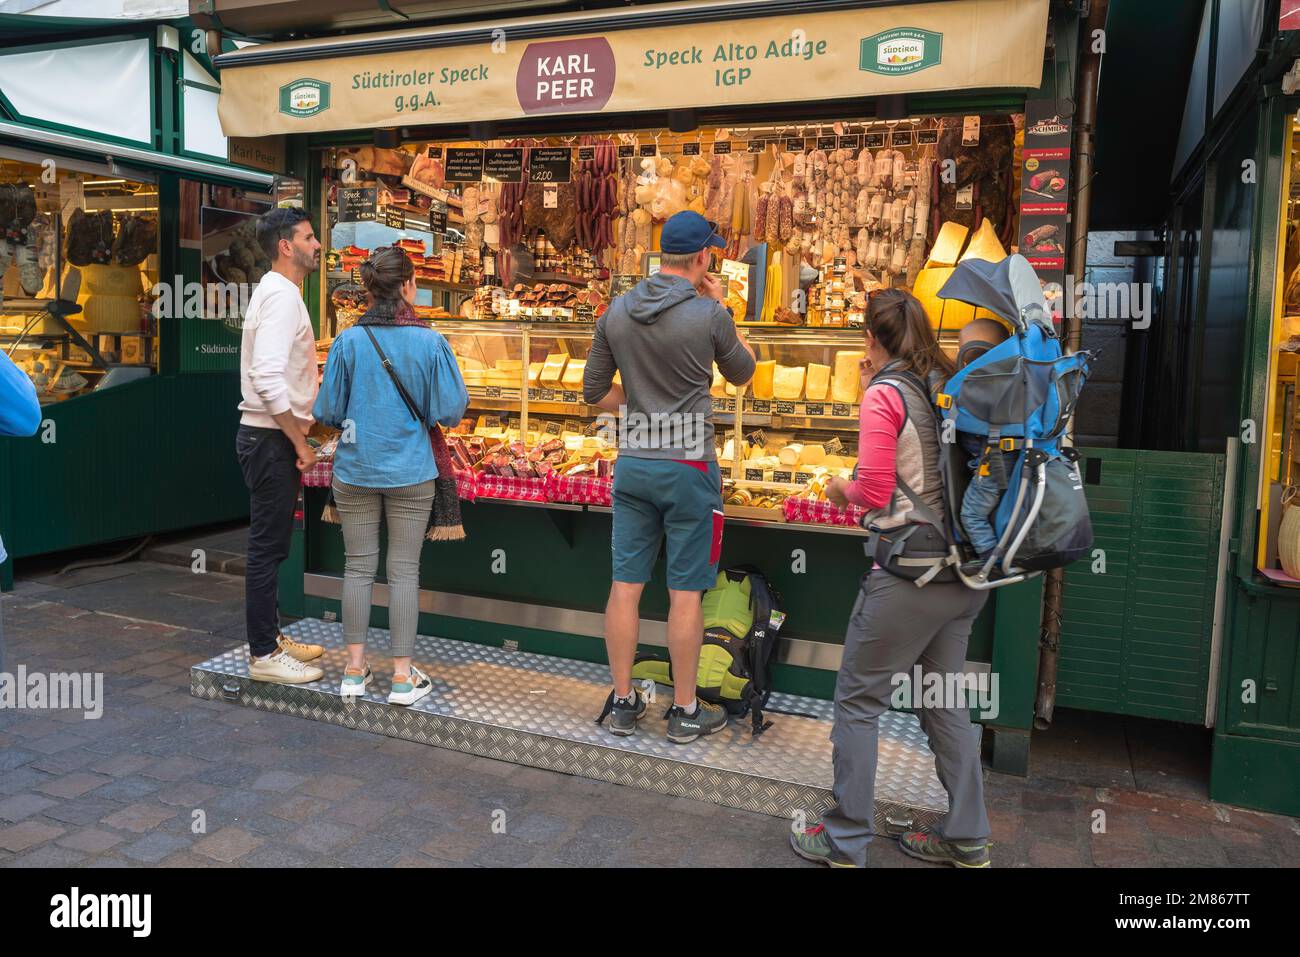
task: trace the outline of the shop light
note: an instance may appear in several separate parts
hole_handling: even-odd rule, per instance
[[[696,130],[699,126],[696,111],[691,109],[669,110],[668,115],[668,127],[671,132],[678,133],[684,133]]]
[[[884,120],[900,120],[908,118],[907,98],[905,94],[884,95],[877,99],[877,108],[876,113],[878,118]]]

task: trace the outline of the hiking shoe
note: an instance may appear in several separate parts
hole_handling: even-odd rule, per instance
[[[728,725],[729,713],[720,706],[697,699],[698,713],[691,718],[681,707],[674,705],[670,708],[666,716],[668,720],[667,739],[673,743],[682,744],[693,742],[703,735],[710,735],[722,730]]]
[[[412,664],[409,674],[404,676],[400,679],[395,675],[387,701],[390,704],[408,706],[428,695],[432,690],[432,684],[431,679]]]
[[[278,641],[280,650],[301,662],[310,662],[322,656],[324,648],[320,645],[301,642],[283,634],[279,634]]]
[[[631,736],[636,729],[637,722],[644,714],[647,708],[646,699],[640,691],[633,688],[633,700],[626,702],[618,700],[611,690],[611,700],[609,704],[609,712],[610,716],[609,729],[610,733],[621,736]]]
[[[988,841],[974,841],[970,842],[946,841],[929,832],[907,831],[899,837],[900,847],[905,853],[915,858],[936,863],[946,863],[963,868],[989,868],[991,864]]]
[[[249,675],[251,679],[286,684],[302,684],[320,680],[323,676],[323,671],[318,667],[301,662],[283,650],[279,650],[264,658],[251,657],[249,663]]]
[[[374,675],[370,666],[367,662],[363,669],[356,673],[351,673],[351,669],[346,669],[340,684],[340,693],[345,696],[363,696],[366,692],[367,686]]]
[[[852,861],[835,849],[825,831],[824,824],[819,823],[816,826],[792,833],[790,839],[790,844],[795,853],[804,859],[832,867],[851,868],[858,867]]]

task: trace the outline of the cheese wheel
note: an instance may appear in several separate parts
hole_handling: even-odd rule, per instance
[[[831,370],[829,366],[814,363],[810,363],[807,367],[805,390],[806,398],[811,401],[825,401],[829,384]]]
[[[773,383],[776,364],[775,360],[757,361],[752,384],[752,393],[755,398],[761,400],[771,400],[773,396]]]
[[[817,444],[808,444],[803,446],[799,454],[798,460],[798,464],[803,465],[816,465],[823,464],[826,458],[824,446]]]
[[[860,377],[859,364],[865,357],[865,353],[860,351],[846,351],[836,354],[832,384],[832,397],[834,402],[856,404],[860,396]]]
[[[956,264],[969,233],[969,227],[950,221],[944,223],[929,255],[927,266],[951,266]]]
[[[780,450],[778,456],[779,460],[782,465],[792,466],[799,463],[803,446],[796,444],[791,444]]]
[[[582,389],[586,360],[570,359],[561,378],[562,385],[571,390]]]
[[[554,354],[547,357],[540,375],[540,382],[550,384],[558,384],[562,378],[568,358],[565,354]]]
[[[775,367],[773,386],[773,398],[784,400],[794,400],[800,398],[803,392],[805,369],[801,367],[788,367],[779,365]]]

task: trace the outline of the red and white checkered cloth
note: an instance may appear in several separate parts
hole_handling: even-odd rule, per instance
[[[332,480],[332,457],[319,458],[312,468],[302,474],[302,485],[312,487],[330,487]]]
[[[474,490],[476,498],[497,498],[521,501],[548,502],[548,480],[544,478],[524,477],[507,477],[477,473]]]
[[[842,509],[828,501],[794,497],[790,497],[783,502],[783,512],[787,522],[844,526],[860,525],[861,518],[866,514],[866,509],[850,504],[847,509]]]
[[[474,502],[477,496],[476,485],[476,473],[471,470],[455,470],[457,485],[458,497],[463,500]]]
[[[599,505],[608,507],[612,505],[612,478],[600,478],[593,475],[578,475],[576,476],[553,476],[550,490],[551,500],[557,502]]]

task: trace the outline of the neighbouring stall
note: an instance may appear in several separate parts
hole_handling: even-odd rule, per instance
[[[955,264],[970,257],[997,261],[1016,249],[1031,259],[1051,292],[1063,269],[1069,169],[1068,127],[1044,93],[1070,84],[1074,15],[1055,18],[1056,55],[1046,69],[1047,2],[972,1],[879,7],[810,3],[798,14],[765,15],[762,6],[714,5],[709,23],[633,11],[523,20],[475,26],[268,44],[221,56],[221,117],[228,136],[288,135],[319,159],[305,193],[327,253],[322,281],[309,301],[319,317],[319,360],[365,307],[356,269],[377,246],[397,244],[413,256],[420,293],[416,310],[450,342],[471,395],[470,412],[448,436],[463,498],[467,541],[426,547],[421,569],[423,628],[438,635],[601,661],[600,618],[609,579],[610,491],[616,458],[596,409],[583,403],[582,377],[596,322],[615,296],[658,268],[658,233],[664,219],[684,208],[703,213],[729,241],[715,264],[734,318],[759,356],[754,381],[738,390],[715,375],[714,412],[727,518],[723,564],[757,564],[784,594],[788,610],[776,686],[828,698],[846,621],[864,563],[858,517],[825,501],[824,484],[855,465],[863,314],[872,290],[899,287],[914,291],[947,349],[976,311],[936,295]],[[1002,682],[994,762],[1024,771],[1036,665],[1041,588],[1033,582],[999,591],[977,626],[970,651],[972,671],[995,671]],[[337,614],[343,562],[340,530],[322,519],[333,436],[321,430],[322,464],[307,480],[297,570],[281,579],[282,608],[317,617]],[[661,643],[666,606],[661,566],[643,604],[643,641]],[[386,624],[385,589],[376,585],[375,624]],[[1028,125],[1065,143],[1025,142]]]

